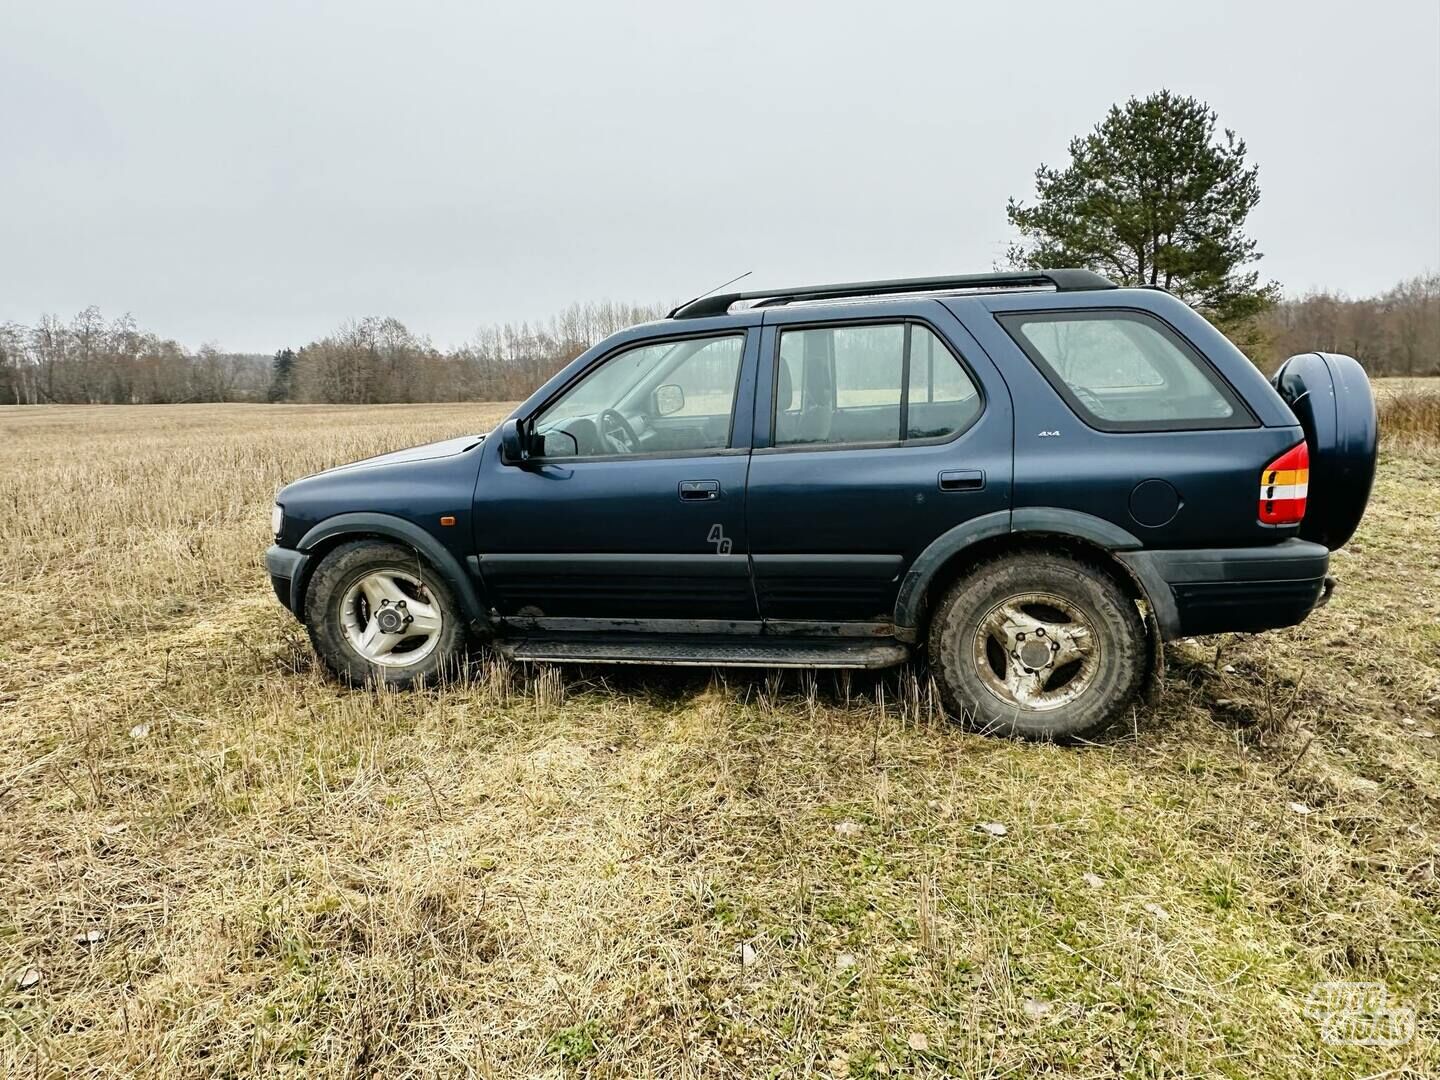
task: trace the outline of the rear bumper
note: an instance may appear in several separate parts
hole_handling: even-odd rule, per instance
[[[1326,547],[1297,538],[1262,547],[1180,550],[1147,550],[1116,553],[1144,585],[1164,638],[1231,632],[1252,632],[1289,626],[1300,623],[1328,594],[1334,583],[1327,584],[1329,553]]]
[[[298,618],[303,618],[298,603],[302,595],[310,557],[301,551],[272,545],[265,553],[265,562],[277,599]]]

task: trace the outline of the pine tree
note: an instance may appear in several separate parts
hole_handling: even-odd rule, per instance
[[[267,399],[272,402],[287,401],[291,399],[296,356],[293,350],[287,348],[276,352],[271,365],[271,381],[267,395]]]
[[[1256,166],[1246,166],[1246,144],[1227,128],[1217,137],[1217,115],[1205,102],[1164,91],[1114,107],[1091,132],[1070,141],[1070,164],[1061,170],[1041,165],[1035,175],[1037,201],[1030,207],[1012,197],[1006,214],[1023,239],[1011,249],[1011,262],[1023,267],[1088,267],[1126,285],[1163,285],[1228,329],[1235,329],[1276,302],[1280,288],[1248,267],[1262,257],[1242,226],[1260,198]]]

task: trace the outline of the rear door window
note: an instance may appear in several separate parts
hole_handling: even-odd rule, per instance
[[[976,385],[952,351],[922,323],[892,323],[781,330],[776,365],[775,446],[893,444],[913,441],[947,439],[968,427],[978,417],[983,404]]]
[[[906,439],[941,439],[967,428],[981,411],[982,403],[977,386],[957,359],[932,331],[918,324],[912,326],[907,403]]]
[[[1253,418],[1210,365],[1168,326],[1138,311],[1079,311],[1005,314],[997,317],[1006,330],[1072,408],[1090,425],[1102,430],[1178,430],[1254,426]]]

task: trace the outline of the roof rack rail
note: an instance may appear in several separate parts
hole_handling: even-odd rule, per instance
[[[1034,271],[1016,271],[929,278],[894,279],[864,282],[841,283],[719,294],[698,298],[676,308],[669,313],[668,318],[684,319],[723,315],[735,302],[751,300],[760,301],[756,306],[776,306],[803,300],[823,300],[968,288],[1006,288],[1051,287],[1060,292],[1089,291],[1118,288],[1114,282],[1092,271],[1083,269],[1049,269]]]

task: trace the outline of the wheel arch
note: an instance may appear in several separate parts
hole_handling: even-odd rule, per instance
[[[1144,601],[1153,618],[1159,641],[1178,634],[1178,614],[1168,585],[1152,572],[1144,559],[1127,559],[1125,554],[1142,550],[1141,540],[1109,521],[1077,511],[1060,508],[1033,507],[984,515],[955,527],[938,537],[917,557],[902,582],[895,609],[896,636],[908,641],[919,641],[931,603],[953,582],[982,561],[999,555],[1028,550],[1064,551],[1093,562],[1108,571],[1132,599]]]
[[[297,546],[307,556],[291,585],[293,610],[303,614],[306,590],[316,568],[330,552],[344,543],[368,539],[398,541],[412,548],[435,568],[452,588],[472,629],[489,630],[491,623],[483,598],[476,584],[453,553],[417,524],[399,516],[375,512],[351,512],[333,516],[318,523],[303,535]]]

